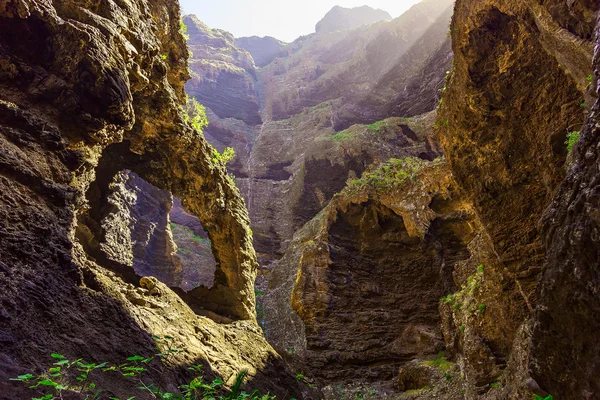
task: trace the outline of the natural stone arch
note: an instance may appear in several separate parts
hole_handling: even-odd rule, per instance
[[[92,208],[91,215],[97,225],[102,217],[101,213],[94,215],[93,209],[101,209],[106,202],[109,183],[120,170],[129,169],[143,179],[160,189],[167,190],[180,198],[184,207],[199,218],[211,241],[214,256],[217,263],[213,288],[199,287],[187,293],[178,291],[193,308],[202,309],[237,319],[253,318],[255,313],[253,284],[257,265],[252,245],[247,210],[232,180],[220,178],[225,172],[223,165],[201,155],[211,154],[212,150],[203,138],[182,124],[173,124],[171,134],[166,136],[160,144],[155,141],[148,143],[137,142],[139,147],[133,152],[135,135],[129,140],[108,146],[99,161],[96,171],[97,180],[91,185],[96,194],[88,195]],[[147,123],[141,132],[150,127]]]

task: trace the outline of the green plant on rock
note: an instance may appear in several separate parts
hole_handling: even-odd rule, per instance
[[[213,149],[213,156],[212,161],[215,163],[219,162],[225,165],[235,158],[235,153],[234,149],[230,147],[226,147],[221,154],[217,151],[219,150]]]
[[[392,189],[397,190],[408,180],[415,180],[419,172],[423,170],[426,166],[432,165],[432,163],[415,157],[406,157],[399,159],[392,158],[378,168],[369,172],[365,172],[360,179],[355,179],[349,180],[343,194],[347,196],[351,196],[369,190],[388,190]],[[433,161],[435,163],[440,161]]]
[[[486,305],[484,304],[476,305],[478,304],[473,304],[473,299],[476,291],[480,286],[484,278],[484,269],[483,265],[479,265],[475,274],[468,277],[466,283],[462,285],[461,289],[455,293],[446,295],[440,299],[440,303],[452,306],[456,311],[463,309],[470,313],[477,310],[481,313],[485,312]]]
[[[329,136],[330,139],[335,141],[338,142],[342,141],[349,137],[351,134],[352,133],[348,130],[344,130],[333,135]]]
[[[228,391],[223,387],[224,383],[219,377],[209,383],[205,383],[202,376],[193,379],[189,384],[181,385],[179,393],[170,393],[149,381],[146,376],[150,370],[163,377],[165,370],[164,360],[182,351],[174,345],[173,337],[167,336],[152,336],[157,346],[157,353],[149,357],[135,355],[127,358],[125,362],[119,364],[111,365],[107,362],[97,363],[89,363],[79,359],[71,361],[61,354],[52,353],[51,357],[54,361],[53,366],[39,375],[25,374],[9,380],[24,383],[35,393],[31,400],[52,400],[63,399],[63,394],[74,393],[85,400],[100,399],[105,391],[96,384],[95,380],[103,374],[117,374],[132,380],[140,393],[145,392],[155,399],[168,400],[271,400],[276,398],[268,394],[262,395],[256,390],[249,394],[240,390],[241,384],[247,375],[247,371],[242,371],[237,374],[232,388]],[[200,372],[203,366],[194,366],[187,369],[196,372]],[[127,400],[133,400],[137,395],[127,397]],[[109,397],[110,400],[120,400],[115,397]]]
[[[436,358],[432,360],[426,361],[425,360],[424,364],[430,366],[435,367],[446,373],[446,372],[452,368],[454,364],[451,362],[447,361],[445,351],[440,351],[442,352],[439,352]]]
[[[208,118],[206,114],[206,110],[205,106],[201,104],[194,98],[186,95],[186,102],[185,107],[182,107],[184,121],[190,124],[194,129],[200,133],[202,133],[204,129],[209,123]]]
[[[370,124],[366,125],[367,129],[374,132],[378,132],[384,127],[393,126],[388,122],[385,121],[387,120],[383,120]]]
[[[186,24],[184,23],[183,19],[180,19],[180,32],[183,37],[186,41],[190,39],[190,37],[188,33],[188,29]]]
[[[545,397],[537,395],[534,395],[533,400],[553,400],[553,396],[551,395],[549,395]]]
[[[570,152],[573,148],[575,144],[579,141],[580,137],[580,131],[575,131],[567,133],[567,138],[565,142],[567,146],[567,151]]]

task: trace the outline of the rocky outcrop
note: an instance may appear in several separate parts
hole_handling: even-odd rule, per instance
[[[111,210],[101,222],[102,228],[105,233],[99,248],[110,261],[134,269],[135,273],[141,276],[154,276],[167,285],[173,287],[181,285],[182,264],[176,256],[176,248],[169,231],[169,214],[172,208],[173,197],[170,192],[156,188],[129,171],[121,171],[115,177],[110,186],[111,192],[107,200]]]
[[[285,45],[284,43],[272,37],[261,37],[254,36],[250,37],[235,38],[235,42],[236,46],[249,52],[252,56],[257,67],[263,67],[269,64],[276,58],[283,55],[283,49]]]
[[[173,197],[169,191],[158,189],[142,179],[136,174],[126,170],[117,173],[110,186],[111,193],[108,197],[108,210],[101,223],[104,234],[98,249],[104,257],[121,270],[132,268],[138,276],[154,276],[169,287],[190,291],[200,286],[211,288],[214,282],[216,262],[212,253],[211,243],[200,221],[184,209],[179,199]]]
[[[434,140],[429,140],[430,130],[423,127],[433,116],[417,117],[433,110],[438,103],[446,72],[452,62],[446,27],[450,18],[452,0],[438,4],[427,2],[417,5],[396,20],[363,26],[356,29],[307,36],[283,47],[276,59],[257,71],[255,88],[247,87],[260,98],[262,125],[255,125],[240,116],[231,117],[212,109],[210,102],[215,101],[190,83],[187,91],[208,106],[209,125],[205,133],[207,140],[220,150],[228,146],[235,148],[236,157],[227,167],[234,175],[249,208],[255,244],[264,266],[281,257],[294,232],[321,210],[336,192],[340,191],[349,177],[359,176],[369,164],[392,157],[419,156],[430,160],[440,155]],[[187,21],[200,28],[189,28],[191,48],[206,40],[200,37],[220,35],[224,38],[212,53],[194,51],[194,66],[209,63],[215,58],[224,59],[226,54],[236,61],[245,51],[231,48],[230,35],[218,30],[211,31],[191,16]],[[414,117],[416,124],[397,122],[388,124],[371,147],[368,136],[358,132],[373,132],[362,125],[351,129],[351,125],[377,123],[391,116]],[[223,75],[224,82],[217,90],[225,103],[235,104],[240,97],[224,83],[228,78]],[[241,46],[261,41],[240,39],[234,43]],[[247,74],[244,65],[238,63],[242,75]]]
[[[317,23],[315,30],[318,33],[328,33],[353,29],[362,25],[369,25],[379,21],[392,19],[391,15],[387,12],[379,9],[374,9],[368,6],[357,7],[353,8],[346,8],[338,6],[334,6],[325,16],[322,20]]]
[[[439,299],[454,288],[452,270],[459,264],[470,265],[474,262],[469,246],[477,237],[480,226],[469,205],[458,194],[446,165],[442,160],[424,161],[417,158],[391,159],[375,171],[365,172],[361,179],[354,180],[330,202],[324,210],[297,232],[286,253],[273,273],[265,299],[266,315],[263,327],[268,338],[282,349],[293,349],[307,364],[311,374],[325,382],[356,381],[391,382],[399,367],[415,358],[428,359],[444,348],[440,328]]]
[[[348,179],[360,177],[370,164],[381,162],[393,157],[412,156],[432,160],[440,154],[432,135],[433,114],[408,119],[392,118],[370,125],[357,125],[336,134],[330,125],[331,107],[325,106],[307,110],[298,116],[289,120],[267,124],[255,145],[249,168],[258,177],[238,180],[241,192],[247,200],[249,211],[253,218],[254,243],[264,267],[271,269],[270,264],[284,253],[294,232],[315,216],[335,194],[344,188]]]
[[[74,359],[81,357],[89,361],[118,363],[134,354],[153,355],[156,345],[151,335],[168,335],[187,348],[169,365],[158,362],[148,378],[173,391],[190,377],[189,365],[201,364],[206,377],[217,375],[225,378],[245,367],[251,372],[251,385],[283,395],[303,396],[301,385],[287,372],[280,359],[262,337],[256,325],[253,284],[257,266],[244,203],[221,163],[213,160],[212,150],[201,134],[187,125],[180,106],[185,100],[183,84],[188,77],[187,62],[188,52],[180,30],[180,9],[175,1],[119,2],[52,2],[16,0],[0,4],[0,271],[0,343],[0,398],[13,399],[31,396],[7,378],[28,372],[43,372],[50,363],[49,353],[57,352]],[[117,174],[127,168],[146,181],[181,198],[184,207],[198,217],[208,234],[217,264],[212,288],[193,291],[185,296],[187,303],[155,279],[142,279],[131,269],[119,268],[99,251],[111,206],[111,183]],[[121,377],[100,382],[114,397],[128,398],[140,383]],[[197,315],[189,305],[210,315],[212,319]]]

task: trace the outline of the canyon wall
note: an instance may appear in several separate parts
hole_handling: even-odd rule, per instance
[[[200,132],[194,131],[183,116],[188,50],[180,29],[180,8],[175,1],[120,2],[114,1],[79,2],[11,0],[0,2],[0,287],[0,399],[30,398],[25,386],[7,379],[23,373],[41,373],[51,364],[50,353],[60,353],[71,359],[82,358],[90,362],[120,363],[134,354],[153,355],[157,345],[152,336],[170,336],[177,346],[186,346],[166,364],[156,359],[148,377],[171,392],[191,379],[190,365],[201,365],[204,377],[227,377],[248,368],[250,385],[272,393],[302,398],[306,389],[291,374],[263,337],[255,321],[254,280],[257,266],[245,204],[221,162],[213,160],[213,151]],[[127,227],[114,211],[115,197],[113,178],[128,169],[144,180],[179,197],[187,210],[197,216],[208,235],[216,262],[213,286],[178,295],[154,278],[143,278],[127,263],[117,262],[101,250],[107,238],[119,261],[140,255],[126,242],[112,242],[108,228]],[[126,399],[140,384],[116,375],[98,378],[97,384],[110,395]],[[120,193],[131,199],[130,189]]]
[[[359,176],[370,163],[404,155],[420,155],[431,160],[440,154],[423,123],[418,122],[421,133],[415,134],[411,130],[386,128],[384,136],[375,139],[379,144],[370,146],[367,137],[356,142],[354,132],[364,128],[347,129],[356,124],[371,124],[390,117],[417,117],[432,110],[438,102],[445,74],[451,63],[451,52],[447,35],[447,25],[451,15],[451,0],[441,4],[419,3],[399,19],[332,32],[321,32],[303,37],[284,47],[272,62],[256,70],[255,79],[243,64],[236,65],[240,77],[249,82],[242,90],[221,87],[219,95],[232,97],[226,102],[238,104],[241,97],[249,100],[240,108],[250,109],[257,97],[261,108],[261,122],[228,114],[213,104],[207,93],[221,84],[206,76],[223,76],[223,82],[235,82],[238,78],[227,78],[241,54],[247,54],[244,50],[231,48],[231,44],[243,43],[243,40],[225,40],[207,57],[207,50],[194,51],[192,69],[201,79],[192,79],[186,87],[189,94],[208,106],[210,123],[206,131],[207,139],[220,151],[226,146],[234,147],[237,156],[229,166],[247,203],[254,233],[254,243],[262,266],[268,267],[283,254],[293,233],[320,211],[336,192],[340,191],[349,177]],[[199,26],[190,28],[190,47],[208,49],[206,44],[215,33],[211,33],[192,17],[186,17],[185,22]],[[209,74],[203,65],[215,64],[225,57],[228,53],[229,64]]]

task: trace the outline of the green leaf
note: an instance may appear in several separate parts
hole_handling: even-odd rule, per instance
[[[52,353],[51,356],[52,358],[59,359],[64,359],[66,358],[62,355],[56,353]]]
[[[53,381],[48,379],[45,379],[41,381],[36,385],[40,386],[44,386],[57,387],[59,384]]]
[[[121,374],[126,377],[131,377],[135,376],[135,373],[131,372],[129,373]]]
[[[137,355],[127,358],[127,361],[137,361],[144,360],[144,357],[138,356],[140,355]]]
[[[11,378],[8,380],[15,381],[28,381],[28,380],[33,378],[33,375],[31,374],[26,374],[24,375],[20,375],[16,378]]]
[[[57,362],[53,364],[55,365],[59,365],[58,366],[64,365],[69,363],[69,361],[65,359],[61,360]]]
[[[48,394],[44,396],[39,398],[32,398],[32,400],[52,400],[56,398],[51,394]]]

